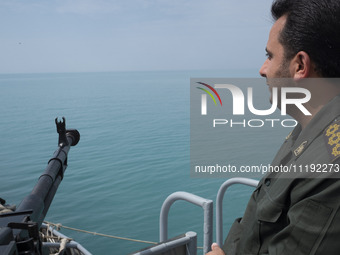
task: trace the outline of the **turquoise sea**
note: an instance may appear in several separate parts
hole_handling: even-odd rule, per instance
[[[40,74],[0,74],[0,196],[10,204],[18,204],[32,189],[57,147],[57,136],[54,119],[65,115],[67,128],[77,128],[81,135],[80,143],[70,150],[66,173],[48,213],[46,220],[72,227],[111,235],[158,242],[159,230],[159,214],[162,203],[167,196],[176,191],[186,191],[215,201],[218,188],[226,179],[190,179],[190,97],[189,93],[190,77],[257,77],[257,71],[248,70],[248,73],[232,71],[166,71],[144,72],[68,73]],[[288,131],[275,129],[272,134],[255,135],[250,141],[242,141],[242,136],[232,135],[227,149],[240,158],[246,157],[248,161],[261,158],[269,163]],[[170,211],[169,220],[169,238],[190,231],[198,232],[198,245],[202,247],[203,215],[201,208],[179,201],[174,204]],[[102,237],[61,229],[63,233],[73,238],[94,254],[128,254],[149,245]],[[252,188],[236,186],[230,189],[229,194],[224,201],[225,214],[224,223],[225,235],[234,218],[242,215]],[[233,151],[233,144],[242,142],[245,147],[254,147],[253,152],[245,154],[238,150]]]

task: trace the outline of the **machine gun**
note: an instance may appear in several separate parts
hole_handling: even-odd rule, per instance
[[[0,214],[0,255],[19,255],[23,254],[38,255],[42,255],[43,251],[39,234],[39,230],[51,204],[58,187],[62,180],[65,171],[67,167],[67,157],[71,146],[75,146],[79,141],[80,135],[78,131],[74,129],[70,130],[66,130],[65,118],[61,121],[55,120],[59,136],[58,147],[53,156],[48,162],[48,165],[30,194],[24,198],[20,204],[14,212],[4,214]]]

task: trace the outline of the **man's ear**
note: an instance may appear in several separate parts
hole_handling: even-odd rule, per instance
[[[301,51],[297,53],[292,60],[290,66],[290,68],[292,75],[293,78],[298,80],[303,78],[307,78],[311,76],[312,68],[312,64],[309,56],[306,52],[302,51]]]

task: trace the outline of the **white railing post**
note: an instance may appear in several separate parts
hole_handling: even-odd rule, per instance
[[[216,241],[221,248],[223,244],[223,207],[222,209],[223,198],[226,191],[231,185],[238,184],[242,184],[255,187],[257,186],[259,181],[247,178],[231,178],[226,181],[221,185],[217,195],[216,202]]]
[[[164,202],[161,209],[160,218],[160,242],[165,242],[168,238],[168,214],[171,206],[175,201],[180,200],[184,200],[191,203],[196,205],[202,207],[204,211],[204,234],[203,255],[210,251],[210,247],[212,243],[213,229],[213,201],[195,195],[190,193],[184,192],[175,192],[168,196]]]

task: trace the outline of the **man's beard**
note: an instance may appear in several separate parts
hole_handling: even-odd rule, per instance
[[[289,68],[290,60],[285,57],[284,58],[282,62],[278,71],[276,72],[275,77],[276,78],[293,78],[290,73]]]
[[[292,77],[289,70],[289,65],[290,61],[286,58],[284,58],[280,66],[279,70],[275,73],[275,77],[272,79],[267,80],[268,83],[272,84],[272,88],[276,87],[278,89],[277,92],[278,93],[277,96],[278,97],[277,106],[280,110],[281,108],[281,88],[284,87],[289,87],[289,84],[291,84],[292,80],[291,81]],[[273,92],[271,91],[270,99],[270,103],[273,103],[273,98],[272,100],[273,95],[272,94]]]

